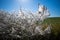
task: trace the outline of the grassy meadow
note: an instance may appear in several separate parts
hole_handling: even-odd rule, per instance
[[[44,28],[45,27],[50,24],[51,24],[52,30],[50,31],[52,31],[54,35],[58,35],[60,32],[60,17],[52,17],[45,19],[42,24],[43,26],[44,24]]]

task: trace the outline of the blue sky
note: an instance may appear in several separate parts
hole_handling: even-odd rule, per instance
[[[0,9],[3,9],[7,11],[18,10],[19,10],[21,6],[23,9],[30,10],[33,12],[37,11],[38,9],[38,3],[39,3],[46,6],[49,10],[51,15],[49,16],[54,17],[60,17],[60,0],[0,0]]]

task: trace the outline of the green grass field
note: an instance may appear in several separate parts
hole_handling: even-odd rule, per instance
[[[51,17],[46,19],[45,19],[42,24],[45,26],[51,24],[52,28],[52,30],[53,34],[58,35],[60,32],[60,17]]]

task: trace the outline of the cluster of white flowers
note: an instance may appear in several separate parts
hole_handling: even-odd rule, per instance
[[[38,11],[35,14],[34,13],[28,12],[28,13],[24,13],[23,10],[21,9],[17,12],[17,14],[14,12],[10,14],[8,12],[0,11],[0,21],[1,21],[0,23],[0,31],[3,30],[3,33],[6,33],[8,31],[9,32],[9,35],[16,36],[18,35],[20,37],[22,35],[22,36],[29,36],[29,35],[41,34],[41,35],[44,35],[45,33],[50,33],[50,26],[48,26],[43,32],[42,27],[40,25],[37,26],[35,23],[38,21],[39,22],[43,21],[46,18],[50,15],[47,9],[45,6],[39,6],[39,8]],[[4,32],[4,29],[6,32]],[[3,23],[3,25],[2,24]],[[6,23],[4,24],[4,23]],[[11,30],[9,31],[9,30]],[[1,20],[2,20],[2,21]],[[4,22],[4,23],[3,23]],[[3,26],[4,26],[4,27]],[[2,28],[3,27],[3,28]],[[7,29],[7,30],[6,29]],[[0,32],[1,33],[1,32]]]

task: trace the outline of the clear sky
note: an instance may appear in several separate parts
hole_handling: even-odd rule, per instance
[[[34,12],[38,10],[38,3],[39,3],[46,6],[49,10],[51,15],[51,17],[60,17],[60,0],[0,0],[0,9],[3,9],[9,11],[15,10],[19,10],[20,8],[21,7],[26,10],[32,10],[30,11]]]

